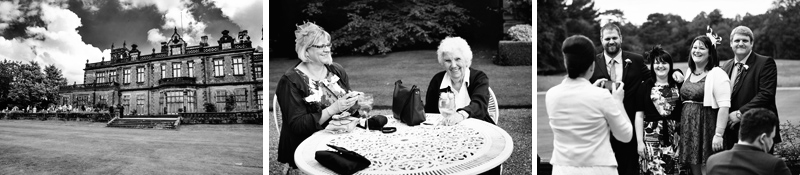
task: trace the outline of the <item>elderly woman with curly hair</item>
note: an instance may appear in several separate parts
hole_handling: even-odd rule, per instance
[[[280,132],[278,151],[278,161],[289,165],[289,174],[301,174],[297,169],[294,158],[294,154],[299,144],[314,133],[323,129],[327,126],[333,115],[340,114],[355,104],[359,93],[350,91],[350,86],[348,76],[342,66],[332,61],[331,52],[331,36],[320,27],[313,23],[304,23],[295,31],[296,41],[295,50],[300,60],[298,64],[286,71],[279,81],[276,90],[277,100],[280,105],[283,121]]]
[[[472,118],[482,120],[494,124],[496,123],[488,115],[489,87],[489,77],[482,71],[470,68],[473,56],[470,47],[466,41],[459,37],[448,37],[441,41],[437,51],[438,62],[445,70],[435,74],[428,85],[425,104],[425,113],[441,113],[444,117],[442,121],[444,125],[454,125],[468,118]],[[438,105],[440,96],[443,93],[451,94],[453,99],[451,109],[444,108],[441,112]],[[500,166],[499,166],[482,174],[500,174]]]
[[[425,105],[425,113],[440,113],[445,116],[444,123],[450,125],[455,124],[468,118],[473,118],[485,121],[494,124],[495,122],[489,116],[487,110],[489,96],[489,77],[482,71],[470,68],[473,56],[470,47],[466,41],[459,37],[448,37],[441,41],[437,51],[438,62],[445,70],[435,74],[431,80],[427,90]],[[455,104],[453,110],[440,111],[438,105],[439,99],[441,93],[449,93],[453,95]]]

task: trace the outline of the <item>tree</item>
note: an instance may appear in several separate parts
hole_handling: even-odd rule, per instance
[[[565,70],[564,64],[561,51],[561,44],[566,37],[566,31],[561,26],[563,25],[566,14],[562,10],[564,7],[563,0],[555,0],[541,1],[537,1],[537,51],[537,74],[552,74],[564,72]]]
[[[50,104],[54,104],[58,103],[59,95],[59,87],[67,85],[67,80],[63,76],[61,70],[57,68],[54,64],[45,67],[44,71],[45,73],[45,79],[44,83],[45,87],[45,95],[46,99],[43,103],[43,106],[49,106]]]
[[[212,103],[204,103],[203,106],[204,106],[205,112],[217,112],[216,110],[216,106]]]
[[[15,80],[11,83],[11,87],[9,94],[9,98],[17,104],[24,106],[28,105],[33,106],[42,107],[41,104],[46,100],[47,88],[43,82],[45,78],[38,63],[32,60],[29,64],[21,64],[18,74],[15,76]]]

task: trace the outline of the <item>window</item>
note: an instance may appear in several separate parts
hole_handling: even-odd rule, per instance
[[[263,109],[263,91],[257,91],[257,103],[258,105],[257,104],[258,109]]]
[[[144,94],[140,94],[138,95],[137,96],[137,113],[138,115],[142,115],[146,113],[145,110],[144,106],[145,102],[145,96]]]
[[[123,75],[124,74],[123,78],[123,82],[126,83],[126,84],[131,82],[131,68],[126,68],[128,69],[124,69]]]
[[[170,92],[166,92],[167,114],[177,114],[178,112],[182,112],[182,108],[185,106],[184,101],[183,91],[168,91]]]
[[[214,70],[214,76],[219,77],[224,76],[223,65],[223,59],[215,59],[213,60]]]
[[[255,71],[255,77],[257,78],[261,78],[263,77],[262,68],[261,66],[256,66],[254,67]]]
[[[107,97],[103,95],[99,95],[99,101],[96,103],[101,104],[107,104]],[[102,110],[104,109],[99,109]]]
[[[233,44],[229,42],[227,43],[222,43],[222,47],[223,51],[225,49],[230,49],[231,48],[231,44]]]
[[[130,54],[130,56],[132,59],[133,60],[137,60],[137,59],[139,55],[139,53],[138,52],[134,52]]]
[[[242,111],[246,109],[247,107],[247,90],[244,88],[239,88],[234,91],[235,101],[236,107],[235,105],[235,110],[240,111]]]
[[[161,64],[160,66],[161,70],[160,68],[161,72],[161,77],[160,77],[161,79],[166,78],[166,64]]]
[[[185,112],[196,112],[196,101],[195,92],[193,91],[188,91],[186,94],[186,98],[188,102],[188,106],[186,108]]]
[[[243,58],[239,57],[236,58],[233,58],[233,69],[234,75],[244,75],[243,66],[243,62],[242,64]]]
[[[173,47],[172,50],[172,55],[177,55],[182,54],[181,50],[182,51],[181,47]]]
[[[216,99],[217,103],[224,103],[225,101],[225,99],[227,95],[225,90],[217,90],[217,91],[216,95],[217,93]]]
[[[97,72],[95,73],[96,75],[95,79],[96,78],[95,82],[98,83],[104,83],[106,79],[105,78],[105,72]]]
[[[122,98],[122,104],[124,112],[122,113],[126,114],[130,114],[131,113],[130,104],[130,95],[123,95]]]
[[[117,82],[117,72],[115,71],[109,71],[109,82]]]
[[[181,77],[181,73],[180,71],[181,67],[181,63],[173,63],[172,66],[172,73],[173,77]]]
[[[188,62],[188,77],[194,77],[193,73],[194,69],[193,70],[194,66],[193,67],[194,63],[192,62]]]
[[[145,81],[144,78],[145,80],[145,69],[144,67],[140,67],[138,68],[137,69],[137,82],[141,83]]]
[[[88,107],[90,105],[89,100],[89,96],[88,94],[86,95],[80,95],[76,97],[76,103],[74,107],[80,109],[80,106],[84,106]]]

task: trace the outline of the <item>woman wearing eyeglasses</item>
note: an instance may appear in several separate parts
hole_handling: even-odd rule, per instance
[[[341,65],[332,62],[331,51],[331,36],[320,27],[313,23],[304,23],[295,31],[296,41],[295,50],[301,62],[285,72],[279,81],[275,92],[279,103],[283,121],[280,132],[278,151],[278,162],[287,163],[289,167],[288,174],[303,174],[298,172],[293,156],[300,143],[314,133],[325,128],[330,121],[333,115],[340,114],[355,104],[359,93],[350,92],[349,78]]]

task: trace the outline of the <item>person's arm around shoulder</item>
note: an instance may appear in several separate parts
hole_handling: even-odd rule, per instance
[[[428,86],[427,89],[425,97],[424,109],[425,113],[440,113],[439,109],[438,108],[439,92],[439,88],[444,76],[444,71],[441,72],[436,74],[435,74],[430,81]]]
[[[473,94],[469,94],[471,100],[469,104],[463,108],[456,110],[459,111],[465,111],[467,115],[466,117],[484,120],[489,117],[488,114],[488,103],[490,94],[489,93],[489,78],[484,72],[472,69],[475,73],[474,78],[471,82],[470,86],[474,86]],[[470,78],[473,78],[472,74]]]
[[[609,124],[612,134],[616,139],[622,142],[628,143],[632,138],[633,134],[633,130],[631,122],[628,117],[624,107],[622,101],[624,97],[624,83],[623,83],[613,91],[610,96],[603,94],[601,94],[605,96],[604,100],[609,102],[612,105],[602,105],[603,107],[604,115]]]
[[[288,129],[293,133],[300,135],[310,135],[319,130],[324,128],[325,123],[321,124],[318,123],[322,117],[322,113],[308,113],[308,110],[305,104],[305,99],[299,89],[296,88],[294,83],[291,82],[287,76],[283,76],[279,81],[276,91],[278,103],[280,104],[282,114],[284,119],[284,123],[288,123],[288,127],[284,127],[284,129]]]

